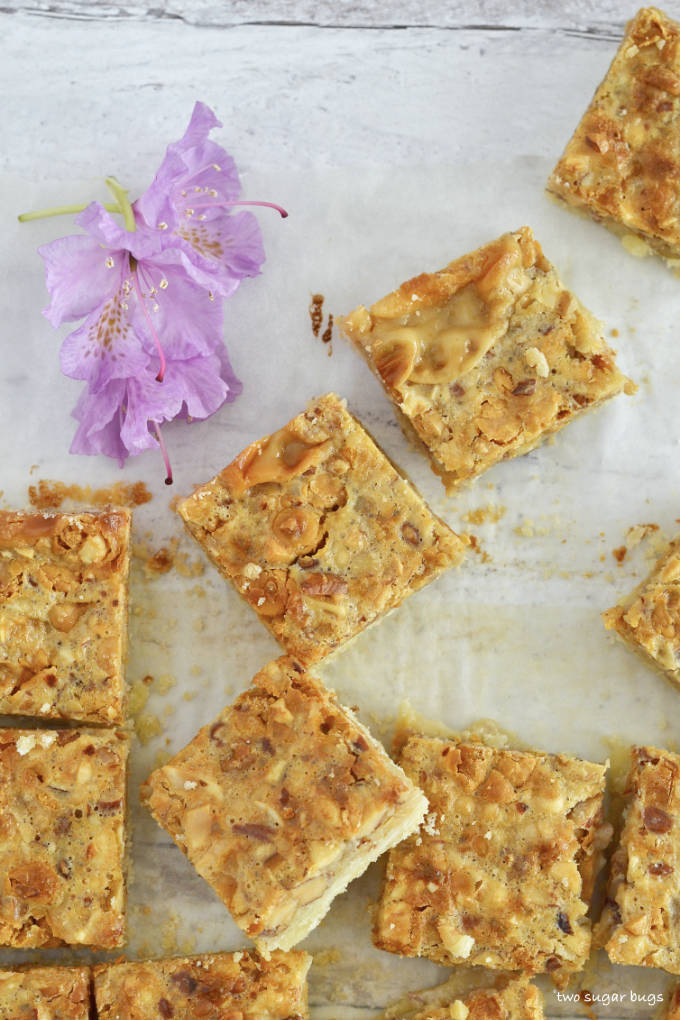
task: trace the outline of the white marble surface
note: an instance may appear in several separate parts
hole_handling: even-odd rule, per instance
[[[401,697],[457,726],[493,715],[528,742],[603,758],[610,739],[677,743],[677,694],[624,650],[611,645],[597,616],[649,568],[644,546],[617,568],[611,554],[631,524],[652,520],[671,534],[680,515],[676,419],[678,281],[655,261],[635,262],[608,233],[553,206],[542,194],[544,179],[609,62],[630,8],[620,2],[524,4],[400,3],[389,5],[181,0],[153,8],[142,3],[8,2],[0,10],[0,83],[2,87],[0,174],[0,435],[4,439],[0,487],[4,506],[24,505],[28,483],[42,477],[100,484],[121,477],[115,465],[67,454],[78,385],[58,373],[58,335],[39,314],[46,297],[36,245],[69,230],[68,223],[16,224],[17,211],[102,194],[99,178],[114,172],[135,194],[147,184],[168,141],[179,135],[196,97],[211,104],[225,123],[217,138],[234,154],[250,196],[280,200],[292,212],[286,223],[262,215],[268,258],[262,278],[247,282],[228,306],[224,333],[245,388],[243,397],[204,424],[168,429],[179,493],[208,477],[249,441],[300,409],[311,394],[337,388],[452,526],[477,532],[490,560],[471,555],[463,569],[417,597],[322,672],[383,737]],[[329,353],[311,334],[307,310],[310,292],[323,291],[327,309],[337,314],[522,222],[530,222],[567,281],[608,325],[618,329],[621,365],[640,383],[640,392],[580,421],[529,457],[500,466],[455,499],[446,501],[437,481],[401,436],[379,387],[339,338]],[[131,798],[162,748],[177,749],[277,651],[266,633],[209,566],[198,579],[172,572],[150,580],[138,564],[134,572],[130,681],[148,674],[177,681],[163,696],[157,686],[146,709],[160,718],[164,733],[133,752]],[[237,948],[243,941],[218,901],[149,818],[134,807],[131,952]],[[336,904],[309,944],[312,951],[341,949],[312,970],[313,1017],[363,1017],[405,990],[442,979],[446,971],[418,961],[399,962],[369,946],[367,908],[379,881],[375,869]],[[155,498],[137,514],[136,536],[156,548],[181,532],[169,507],[158,458],[151,453],[128,463],[122,477],[147,480]],[[662,990],[661,974],[604,969],[597,981],[600,989]],[[499,523],[472,527],[463,515],[489,503],[507,507]],[[608,1015],[652,1016],[629,1005]],[[550,1013],[570,1012],[548,995]],[[182,539],[192,562],[199,555]],[[165,946],[153,940],[165,927]]]

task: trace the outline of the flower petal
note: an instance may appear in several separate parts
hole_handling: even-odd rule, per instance
[[[209,354],[222,345],[223,319],[222,300],[194,282],[181,263],[168,260],[165,264],[153,262],[140,262],[137,267],[137,276],[144,301],[145,312],[136,301],[133,321],[136,334],[141,337],[146,353],[156,357],[156,347],[148,325],[150,321],[158,337],[167,359],[184,359],[200,354]]]
[[[236,199],[240,193],[240,185],[235,163],[222,147],[209,140],[208,135],[213,128],[222,126],[211,109],[202,103],[196,102],[186,133],[180,140],[168,146],[162,163],[151,185],[134,205],[135,210],[152,229],[171,229],[183,218],[186,208],[191,206],[192,198],[228,201]]]
[[[109,254],[114,251],[129,252],[138,260],[151,255],[161,250],[163,243],[163,234],[155,230],[150,230],[143,221],[137,223],[135,231],[128,231],[115,220],[113,216],[99,202],[93,202],[75,218],[75,222],[80,226],[105,249],[109,249]]]
[[[159,383],[149,372],[128,382],[126,415],[121,430],[121,439],[130,453],[136,453],[148,448],[149,427],[153,424],[188,416],[195,419],[203,419],[214,413],[225,401],[233,399],[236,394],[231,395],[229,386],[221,377],[221,360],[216,354],[205,357],[197,357],[179,362],[168,361],[164,381]]]
[[[106,252],[95,240],[85,235],[70,235],[37,248],[45,263],[46,285],[51,297],[50,305],[42,312],[55,328],[65,321],[73,321],[91,312],[120,288],[122,275],[127,267],[127,256],[118,252]]]
[[[258,275],[265,258],[262,236],[257,219],[252,213],[246,212],[227,214],[220,212],[200,221],[195,217],[178,227],[176,232],[200,258],[202,268],[206,261],[220,279],[225,281]]]
[[[121,467],[128,453],[120,437],[121,420],[121,408],[126,396],[127,384],[125,380],[114,380],[103,391],[95,395],[86,390],[81,396],[72,414],[80,423],[72,442],[70,449],[70,453],[91,455],[102,454],[118,460]]]
[[[148,370],[150,359],[144,348],[143,338],[137,334],[131,316],[136,298],[133,294],[125,297],[119,292],[85,318],[82,324],[65,338],[60,351],[60,361],[62,370],[68,377],[86,380],[91,391],[99,392],[113,380],[127,378]]]

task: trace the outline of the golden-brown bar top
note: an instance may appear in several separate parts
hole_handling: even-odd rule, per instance
[[[128,510],[112,510],[100,513],[50,514],[0,511],[0,713],[112,725],[120,724],[124,720],[125,692],[123,663],[126,652],[127,610],[127,586],[131,516]]]
[[[98,730],[34,730],[0,729],[0,945],[22,947],[85,945],[108,950],[124,944],[125,918],[125,884],[124,877],[126,769],[129,739],[123,732]]]
[[[98,1020],[148,1020],[152,1018],[182,1020],[304,1020],[308,1017],[306,976],[312,958],[303,952],[274,952],[268,961],[248,951],[182,958],[127,962],[93,968]]]
[[[605,343],[599,323],[563,284],[528,227],[520,228],[453,262],[439,272],[420,274],[369,308],[361,306],[343,320],[343,330],[381,380],[407,433],[416,439],[449,490],[481,473],[498,461],[526,453],[580,413],[633,386],[616,368],[614,351]]]
[[[24,969],[0,969],[0,1020],[90,1020],[90,979],[88,967],[33,967]]]
[[[642,8],[628,25],[618,52],[548,182],[548,189],[570,205],[589,214],[617,232],[643,238],[649,246],[664,257],[680,258],[680,27],[657,8]]]
[[[482,986],[480,974],[474,974],[472,981],[465,979],[473,971],[458,971],[442,985],[419,992],[413,992],[383,1013],[381,1020],[544,1020],[542,993],[524,976],[500,975],[492,983],[487,977],[487,983]]]
[[[604,910],[596,931],[596,939],[615,963],[656,967],[680,975],[680,920],[676,909],[680,895],[680,755],[664,750],[640,746],[632,748],[631,765],[626,788],[627,804],[619,843],[612,857],[608,891]]]
[[[611,829],[603,824],[602,807],[606,767],[567,756],[502,749],[414,735],[404,744],[399,761],[408,776],[422,787],[431,808],[420,831],[391,851],[373,937],[377,947],[406,956],[425,956],[444,965],[466,964],[533,973],[548,971],[559,984],[571,972],[584,968],[592,937],[586,912]]]
[[[670,545],[669,549],[658,561],[650,575],[625,599],[602,614],[606,629],[612,629],[632,649],[640,654],[649,664],[658,668],[676,687],[680,687],[680,535]]]
[[[394,468],[337,396],[331,394],[309,403],[309,408],[276,433],[252,444],[215,478],[199,488],[177,508],[189,530],[225,576],[254,609],[286,651],[308,664],[323,658],[463,557],[464,542],[433,514],[409,482]]]
[[[318,923],[334,898],[382,852],[416,829],[426,810],[425,799],[354,716],[337,702],[336,697],[292,660],[283,658],[265,667],[241,696],[169,763],[153,773],[141,790],[148,808],[229,908],[237,924],[264,950],[292,947]]]

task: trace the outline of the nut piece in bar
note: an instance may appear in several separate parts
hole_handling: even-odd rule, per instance
[[[423,956],[444,965],[484,965],[493,969],[521,970],[529,974],[547,971],[559,985],[587,963],[592,931],[586,913],[612,827],[603,824],[603,799],[606,767],[568,756],[500,749],[425,736],[411,736],[403,746],[399,761],[407,775],[420,784],[429,801],[429,812],[419,831],[391,851],[374,931],[374,943],[381,949],[407,956]]]
[[[180,1020],[269,1020],[304,1020],[308,1017],[306,976],[312,959],[304,952],[276,952],[267,960],[247,951],[181,958],[163,959],[102,965],[94,968],[94,984],[98,1020],[147,1020],[152,1017]]]
[[[660,669],[675,687],[680,688],[680,535],[674,539],[667,551],[658,561],[653,571],[627,598],[602,614],[605,627],[612,630],[633,650],[643,657],[647,663]]]
[[[308,409],[272,435],[252,444],[215,478],[199,488],[177,508],[188,529],[288,653],[308,664],[322,659],[463,557],[465,543],[434,515],[410,483],[393,466],[337,396],[331,394],[311,402]]]
[[[381,854],[417,829],[428,807],[425,798],[349,710],[291,659],[281,658],[264,668],[240,697],[167,764],[153,773],[142,788],[142,798],[155,818],[167,830],[203,878],[207,880],[260,951],[291,948],[319,923],[333,900]]]
[[[0,731],[0,945],[25,948],[84,945],[107,950],[124,945],[125,919],[125,882],[124,878],[126,767],[130,739],[122,732],[98,730],[33,730],[5,729]]]
[[[549,179],[547,189],[577,211],[584,212],[622,236],[625,245],[633,254],[646,255],[652,250],[668,259],[680,259],[680,26],[656,8],[642,8],[627,26],[623,41],[605,77]]]
[[[623,826],[618,845],[612,857],[607,897],[602,915],[595,932],[596,942],[605,948],[611,961],[618,964],[656,967],[680,975],[680,921],[676,910],[680,895],[680,845],[679,841],[680,793],[680,755],[651,747],[633,747],[632,762],[625,791],[627,798]]]
[[[48,967],[0,969],[0,1020],[90,1020],[90,976],[88,967]]]
[[[112,510],[100,513],[52,514],[0,511],[0,713],[110,725],[120,724],[124,721],[125,691],[123,668],[127,639],[127,585],[131,516],[128,510]]]
[[[453,262],[437,273],[422,273],[367,309],[362,305],[343,320],[342,329],[382,382],[406,434],[416,440],[449,492],[501,460],[527,453],[579,414],[622,391],[633,392],[635,386],[620,373],[596,319],[563,284],[528,227],[522,227]]]
[[[383,1013],[380,1020],[544,1020],[543,1001],[540,991],[524,976],[499,974],[493,982],[487,978],[487,984],[480,986],[481,976],[472,970],[461,969],[441,985],[422,991],[410,993]]]

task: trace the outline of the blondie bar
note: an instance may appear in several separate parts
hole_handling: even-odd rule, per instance
[[[628,25],[618,52],[548,182],[548,190],[575,209],[583,211],[633,242],[626,246],[642,255],[651,249],[666,258],[680,258],[680,26],[656,8],[642,8]]]
[[[396,408],[401,425],[430,458],[430,463],[449,491],[498,462],[527,452],[576,416],[624,390],[633,392],[634,386],[617,370],[613,351],[603,339],[600,325],[563,284],[528,227],[505,235],[435,273],[422,273],[367,309],[362,305],[343,320],[343,331],[379,377]]]
[[[337,396],[330,394],[315,401],[281,430],[249,446],[221,473],[178,506],[180,514],[193,535],[287,651],[308,665],[327,655],[463,557],[465,543],[431,512],[418,493],[387,459]]]
[[[24,969],[0,969],[0,1020],[90,1020],[90,984],[89,967],[32,967]]]
[[[128,736],[116,731],[0,729],[0,945],[20,947],[83,945],[109,950],[123,944],[125,924],[124,837]]]
[[[263,951],[291,948],[319,923],[334,899],[382,853],[418,828],[427,807],[424,797],[348,709],[342,707],[333,695],[291,659],[282,658],[264,668],[240,697],[166,765],[154,772],[142,789],[142,798],[158,822],[165,828],[228,907],[236,922]]]
[[[669,550],[660,558],[651,574],[626,598],[620,603],[602,614],[606,629],[612,629],[632,649],[642,656],[648,663],[660,669],[676,687],[680,687],[680,535],[671,544]]]
[[[308,1018],[306,976],[312,958],[303,952],[273,953],[268,961],[246,951],[184,958],[118,963],[94,968],[95,995],[98,1020],[147,1020],[152,1017],[182,1020],[300,1020]]]
[[[465,981],[465,974],[459,971],[442,985],[419,992],[413,992],[383,1013],[381,1020],[544,1020],[542,996],[535,985],[531,984],[526,976],[499,975],[495,981],[484,986],[479,986],[480,974],[474,974],[473,982]]]
[[[680,816],[680,755],[650,747],[633,747],[632,762],[626,788],[627,802],[620,839],[612,858],[607,900],[595,933],[597,942],[605,948],[613,963],[659,967],[671,973],[680,974],[680,921],[676,910],[680,895],[680,845],[678,841],[678,820]]]
[[[123,666],[126,644],[128,552],[131,518],[128,510],[113,510],[100,513],[56,514],[0,512],[0,713],[113,725],[123,722],[125,697]]]
[[[606,766],[559,755],[516,751],[412,735],[401,749],[400,762],[407,775],[422,786],[431,808],[420,831],[391,851],[374,931],[377,947],[406,956],[425,956],[444,965],[466,964],[533,973],[549,971],[557,982],[585,965],[591,944],[590,923],[586,916],[595,878],[602,863],[602,851],[611,836],[610,827],[603,824],[603,800]]]

